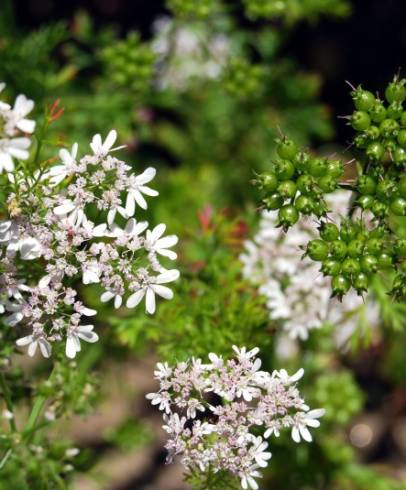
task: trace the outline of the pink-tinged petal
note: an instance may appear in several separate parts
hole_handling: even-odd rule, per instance
[[[63,204],[54,208],[54,214],[59,215],[65,215],[69,213],[75,209],[75,206],[73,202],[69,200],[65,200]]]
[[[168,270],[158,275],[155,279],[155,283],[157,284],[161,284],[170,282],[174,281],[178,279],[180,275],[179,271],[175,269],[171,269],[173,270]]]
[[[67,340],[66,341],[66,347],[65,352],[67,357],[71,359],[75,358],[76,354],[76,347],[75,342],[73,336],[68,336]]]
[[[101,302],[105,303],[106,302],[110,301],[115,295],[113,292],[109,291],[105,291],[101,296],[100,298]]]
[[[114,305],[115,309],[117,309],[121,307],[122,303],[122,296],[118,295],[116,295],[114,301]]]
[[[31,343],[33,339],[32,335],[29,335],[18,339],[16,342],[17,346],[21,346],[19,347],[25,346]]]
[[[133,308],[137,306],[141,301],[143,298],[145,294],[145,289],[140,289],[131,295],[127,300],[126,304],[127,308]]]
[[[103,149],[104,151],[108,151],[113,145],[117,138],[117,134],[116,130],[112,129],[108,134],[104,143],[103,144]]]
[[[155,197],[159,195],[159,192],[146,186],[140,186],[139,188],[140,192],[147,195],[151,197]]]
[[[128,216],[133,216],[135,212],[135,200],[134,196],[132,192],[130,192],[127,194],[125,210]]]
[[[152,283],[151,287],[156,294],[164,298],[165,299],[172,299],[174,295],[172,290],[165,286],[153,284]]]
[[[33,341],[33,342],[29,344],[27,352],[30,357],[33,357],[35,355],[37,348],[38,345],[38,341]]]
[[[154,314],[156,309],[155,293],[151,286],[147,288],[146,297],[146,311],[150,314]]]

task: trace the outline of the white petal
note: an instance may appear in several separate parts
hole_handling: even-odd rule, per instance
[[[32,335],[29,335],[18,339],[16,342],[17,345],[20,346],[25,346],[31,343],[33,339]]]
[[[172,290],[165,286],[153,284],[152,283],[151,287],[155,293],[164,298],[169,300],[173,298],[173,294],[174,295]]]
[[[66,343],[66,351],[65,349],[66,355],[67,357],[72,359],[75,358],[76,354],[76,345],[73,336],[68,336]]]
[[[145,289],[140,289],[131,295],[127,300],[126,304],[127,308],[133,308],[137,306],[141,301],[143,298],[145,294]]]
[[[105,291],[101,296],[100,299],[103,303],[107,302],[112,299],[115,295],[113,292],[109,291]]]
[[[115,309],[117,309],[121,307],[122,303],[122,296],[118,295],[115,296],[114,305]]]
[[[27,352],[30,357],[33,357],[35,354],[37,349],[38,343],[39,342],[35,341],[31,343],[30,343],[28,347],[28,351]]]
[[[117,138],[117,133],[115,129],[111,130],[107,136],[105,141],[102,147],[104,151],[108,151],[112,146],[116,140]]]
[[[151,286],[147,288],[146,297],[146,310],[149,314],[153,314],[155,313],[156,305],[155,297],[155,293]]]
[[[156,277],[155,282],[158,284],[166,283],[174,281],[178,279],[180,275],[179,271],[175,269],[171,269],[173,270],[168,270],[160,274]]]
[[[57,215],[65,215],[75,209],[75,206],[73,202],[69,200],[67,200],[61,205],[54,208],[54,213]]]
[[[295,425],[293,428],[292,426],[291,436],[294,442],[299,443],[300,441],[300,434],[298,429]]]

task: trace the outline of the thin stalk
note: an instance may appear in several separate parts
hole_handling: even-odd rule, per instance
[[[13,404],[10,392],[8,388],[4,373],[0,373],[0,385],[6,405],[8,411],[12,413],[13,415],[9,420],[10,428],[12,432],[16,432],[17,430],[16,424],[14,419],[13,405]]]

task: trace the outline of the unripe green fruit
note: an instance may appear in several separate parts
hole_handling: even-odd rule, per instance
[[[382,252],[383,244],[382,240],[379,238],[371,238],[366,241],[365,246],[365,250],[364,248],[365,253],[374,255],[378,255]]]
[[[398,191],[401,197],[406,198],[406,176],[402,176],[399,181],[398,184]]]
[[[326,216],[328,209],[325,203],[320,198],[319,200],[314,202],[313,211],[313,212],[317,217],[321,217]]]
[[[369,113],[372,121],[376,123],[379,123],[383,121],[386,117],[386,109],[382,103],[383,102],[378,102],[370,109]]]
[[[367,112],[363,111],[356,111],[352,114],[351,119],[351,124],[354,129],[358,131],[364,131],[370,126],[371,122],[371,120]]]
[[[314,180],[310,175],[304,174],[306,175],[301,175],[297,180],[296,184],[298,189],[302,194],[306,195],[314,193],[313,192],[314,184]]]
[[[277,176],[273,173],[265,173],[267,174],[262,174],[259,178],[259,183],[261,188],[268,193],[273,193],[277,189],[279,181],[278,180]]]
[[[378,266],[378,262],[377,258],[373,255],[367,254],[368,255],[364,255],[361,259],[361,270],[366,273],[369,273],[376,272]]]
[[[308,170],[310,174],[311,175],[315,177],[320,177],[326,173],[327,171],[327,163],[326,159],[322,158],[311,158],[308,165]]]
[[[299,218],[299,214],[296,208],[292,205],[284,205],[279,211],[278,215],[279,223],[282,227],[286,228],[290,226],[291,226],[297,222]]]
[[[384,142],[384,146],[385,150],[391,153],[392,153],[396,150],[398,146],[397,142],[395,138],[389,138]]]
[[[337,183],[336,179],[329,175],[323,175],[318,181],[318,185],[320,189],[326,193],[330,193],[334,191],[337,187]]]
[[[394,215],[398,216],[405,216],[406,214],[406,199],[402,198],[403,197],[398,197],[391,201],[390,205],[390,209]]]
[[[376,187],[376,193],[382,200],[386,199],[391,195],[395,188],[395,182],[392,180],[386,178],[378,182],[378,183]]]
[[[337,226],[335,225],[336,224],[323,222],[318,229],[319,229],[321,239],[328,242],[331,242],[338,239],[339,235],[339,230]]]
[[[368,158],[374,161],[378,161],[381,160],[384,155],[385,151],[385,150],[382,144],[378,142],[373,142],[368,145],[366,150],[366,154]]]
[[[406,90],[404,86],[405,82],[405,80],[401,80],[399,81],[396,79],[388,85],[385,91],[385,96],[387,100],[389,103],[398,102],[402,102],[406,97]]]
[[[342,176],[344,172],[344,168],[343,163],[339,160],[329,160],[327,164],[327,175],[329,175],[336,179],[338,179]]]
[[[392,258],[388,253],[384,252],[378,256],[378,264],[379,268],[386,269],[392,267],[393,263],[393,259]]]
[[[340,297],[344,295],[349,289],[351,284],[347,277],[346,277],[342,275],[338,275],[332,278],[332,287],[333,293],[334,295],[338,295]]]
[[[360,257],[363,251],[364,247],[364,242],[361,240],[357,239],[350,241],[347,247],[347,255],[350,257],[355,258]]]
[[[303,195],[299,195],[296,199],[294,204],[296,209],[300,212],[304,214],[310,214],[312,211],[314,206],[314,202],[310,197]]]
[[[284,159],[291,160],[296,156],[298,150],[296,145],[292,140],[285,138],[284,138],[278,142],[277,151],[278,155],[282,158]]]
[[[399,144],[401,147],[406,148],[406,129],[401,129],[398,133],[397,140]]]
[[[361,175],[358,180],[357,188],[360,193],[364,195],[371,195],[375,193],[376,187],[376,182],[373,178],[368,175]]]
[[[381,133],[383,137],[388,138],[392,136],[396,136],[399,128],[399,124],[393,119],[384,119],[380,124],[380,133]]]
[[[339,274],[341,270],[341,263],[335,260],[331,259],[326,259],[322,264],[321,271],[324,275],[333,277]]]
[[[340,234],[341,239],[345,242],[347,243],[354,239],[356,239],[355,238],[357,234],[357,229],[355,225],[349,222],[344,222],[341,227]]]
[[[370,91],[361,89],[361,87],[359,87],[351,93],[356,109],[360,111],[367,111],[371,109],[375,103],[376,99],[374,95]]]
[[[379,138],[380,134],[380,130],[377,126],[373,125],[370,126],[370,127],[365,130],[365,135],[371,140],[376,140]]]
[[[278,186],[277,190],[280,195],[284,198],[287,199],[292,198],[295,196],[296,192],[296,183],[291,180],[285,180],[287,181],[282,181]]]
[[[362,272],[361,271],[356,277],[353,282],[354,287],[357,291],[359,293],[367,291],[369,286],[369,280],[368,275]]]
[[[329,252],[329,248],[327,244],[327,243],[322,240],[318,239],[317,239],[310,241],[307,246],[307,253],[309,257],[313,260],[318,261],[324,261],[327,257]]]
[[[406,256],[406,239],[400,239],[396,242],[395,249],[396,254],[400,255],[401,256]]]
[[[379,201],[375,201],[372,206],[371,210],[374,215],[379,218],[384,218],[388,213],[388,206],[384,203]]]
[[[406,149],[401,147],[397,147],[393,152],[392,157],[393,157],[393,161],[399,166],[404,166],[406,162]]]
[[[404,111],[401,116],[400,121],[401,124],[404,128],[406,125],[406,111]]]
[[[288,180],[292,178],[295,172],[295,168],[293,164],[293,163],[288,160],[282,160],[277,163],[275,167],[275,171],[278,178],[278,179],[283,180]]]
[[[284,200],[278,193],[275,193],[270,196],[264,199],[264,203],[267,209],[269,210],[273,210],[280,209],[283,204]]]
[[[372,238],[383,238],[385,235],[386,231],[384,226],[377,226],[377,227],[369,231],[369,237]]]
[[[398,119],[402,116],[403,110],[402,103],[400,102],[394,102],[388,107],[387,112],[387,117],[394,119]]]
[[[342,272],[344,275],[351,276],[358,274],[360,271],[360,265],[358,261],[353,258],[348,258],[343,261],[342,268]]]
[[[308,163],[310,159],[309,155],[307,153],[303,152],[298,152],[294,158],[293,157],[292,162],[297,170],[300,172],[303,172],[307,170]]]
[[[358,199],[358,203],[360,207],[364,210],[370,209],[372,206],[374,202],[374,197],[370,195],[363,195]]]
[[[334,241],[330,243],[330,247],[329,248],[332,258],[339,259],[343,259],[347,254],[347,247],[345,243],[341,240],[334,240]]]
[[[364,133],[356,135],[356,136],[353,141],[354,141],[355,147],[361,149],[365,149],[368,145],[370,142],[370,138]]]

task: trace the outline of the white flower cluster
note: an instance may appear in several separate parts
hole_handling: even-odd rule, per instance
[[[242,489],[258,489],[256,478],[262,477],[258,469],[266,467],[271,456],[266,440],[272,435],[278,437],[282,429],[290,428],[292,439],[297,443],[303,440],[311,442],[312,438],[309,428],[319,427],[320,423],[318,419],[324,415],[324,409],[310,410],[300,395],[295,383],[305,374],[302,368],[292,377],[284,370],[270,372],[260,371],[261,361],[257,356],[259,348],[247,351],[245,347],[239,348],[233,346],[235,357],[227,361],[213,353],[209,354],[209,364],[203,364],[201,359],[192,359],[172,367],[159,362],[154,373],[160,384],[160,391],[146,395],[153,405],[157,405],[164,413],[164,429],[169,435],[166,446],[169,463],[176,456],[180,456],[182,464],[190,471],[228,471],[240,478]],[[263,437],[253,434],[262,427]]]
[[[176,280],[180,275],[176,269],[167,269],[161,264],[160,256],[173,260],[178,256],[170,249],[178,242],[175,235],[164,236],[166,226],[162,223],[150,230],[147,221],[137,222],[134,216],[136,206],[146,210],[147,204],[144,196],[157,196],[158,192],[147,186],[157,173],[153,167],[136,176],[129,165],[111,155],[117,135],[112,129],[103,143],[100,135],[95,135],[91,143],[92,153],[78,159],[76,143],[70,152],[65,149],[59,151],[60,162],[54,166],[34,170],[32,175],[25,175],[7,165],[9,193],[4,211],[8,216],[0,225],[0,310],[6,324],[29,330],[28,334],[17,340],[17,346],[28,346],[28,355],[33,356],[38,348],[45,357],[50,357],[52,342],[66,340],[66,356],[72,358],[81,350],[80,341],[94,342],[99,339],[91,324],[81,324],[81,318],[96,315],[96,311],[83,305],[74,286],[80,281],[84,284],[99,283],[103,291],[100,298],[102,302],[113,300],[115,308],[119,308],[126,297],[125,305],[129,308],[136,307],[145,297],[146,311],[152,315],[156,308],[156,295],[169,300],[174,294],[165,284]],[[126,224],[122,228],[117,220]]]
[[[160,89],[170,89],[185,90],[193,80],[205,80],[216,79],[221,75],[224,66],[231,53],[230,41],[224,34],[212,34],[204,25],[186,26],[178,26],[169,18],[160,18],[155,23],[155,37],[151,47],[158,56],[158,73],[157,82]]]
[[[27,99],[25,95],[20,94],[17,97],[12,108],[7,102],[0,101],[0,174],[4,171],[11,172],[14,170],[14,157],[25,161],[29,155],[28,151],[31,141],[29,137],[22,135],[28,135],[33,133],[35,129],[35,121],[25,118],[32,110],[35,103],[31,100]],[[5,87],[5,83],[0,83],[0,93]]]
[[[365,314],[371,326],[377,325],[379,319],[378,308],[371,298],[367,298],[368,308],[365,307],[365,300],[353,290],[344,296],[341,303],[338,299],[331,298],[330,279],[322,276],[318,264],[303,255],[302,247],[310,240],[317,237],[317,224],[309,219],[302,219],[286,233],[277,227],[277,211],[266,211],[262,214],[259,230],[253,241],[245,241],[245,251],[240,258],[243,264],[243,275],[259,287],[259,292],[266,297],[271,319],[283,322],[284,330],[294,339],[306,340],[311,329],[318,328],[328,321],[340,326],[339,344],[344,343],[357,326],[360,315]],[[349,205],[350,192],[340,191],[329,197],[328,203],[332,212],[330,216],[332,220],[340,214],[344,214]]]

